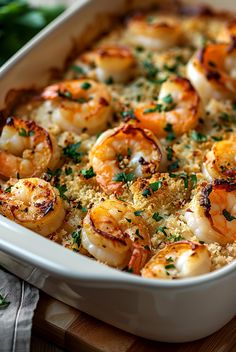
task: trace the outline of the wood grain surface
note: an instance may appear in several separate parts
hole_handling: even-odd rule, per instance
[[[33,328],[33,341],[39,337],[44,340],[47,340],[59,347],[60,351],[53,345],[49,345],[48,349],[43,345],[39,349],[39,344],[31,350],[34,352],[64,351],[97,352],[198,352],[236,352],[236,317],[222,329],[209,337],[192,343],[176,344],[159,343],[140,338],[120,330],[66,305],[50,297],[41,292],[39,303],[35,314]]]

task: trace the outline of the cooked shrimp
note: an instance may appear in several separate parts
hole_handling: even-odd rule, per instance
[[[145,15],[143,14],[136,15],[131,18],[128,23],[128,30],[127,34],[132,42],[137,45],[140,45],[146,48],[151,49],[163,50],[171,47],[178,44],[181,34],[181,29],[179,21],[175,17],[167,15],[165,16],[158,15],[154,13],[154,14]]]
[[[5,191],[1,190],[0,197],[0,213],[10,219],[44,236],[46,236],[57,230],[61,225],[65,216],[65,211],[60,197],[57,190],[44,180],[37,178],[27,178],[20,180],[10,187]]]
[[[14,117],[10,117],[7,119],[0,138],[0,175],[2,178],[40,176],[48,168],[53,169],[57,166],[60,160],[60,150],[57,144],[56,139],[45,130],[34,122],[21,120]]]
[[[223,28],[218,35],[217,40],[218,42],[223,43],[230,43],[235,41],[236,39],[236,20],[232,20],[232,21],[226,23],[226,24]]]
[[[220,99],[231,99],[235,97],[236,91],[236,50],[234,46],[226,44],[209,44],[194,55],[187,65],[187,74],[193,85],[198,92],[204,102],[207,103],[211,98]]]
[[[236,139],[235,137],[228,140],[224,140],[216,143],[212,146],[211,150],[206,154],[204,163],[202,169],[204,175],[208,181],[212,181],[213,179],[222,178],[234,178],[235,180],[236,174]]]
[[[160,144],[151,131],[138,128],[128,124],[120,127],[108,130],[99,137],[90,152],[89,157],[90,162],[96,174],[97,181],[104,191],[108,194],[120,192],[124,183],[140,176],[147,177],[155,173],[159,168],[161,163],[164,164],[165,160],[164,153]]]
[[[201,105],[199,96],[187,79],[177,77],[170,79],[163,84],[160,91],[158,102],[142,107],[137,108],[134,112],[138,120],[137,125],[151,130],[159,137],[164,137],[167,135],[168,129],[174,132],[178,136],[183,134],[194,128],[197,124],[201,111]]]
[[[135,210],[130,204],[116,200],[107,200],[93,207],[87,214],[83,221],[82,238],[82,246],[92,255],[98,260],[116,268],[123,269],[126,267],[135,274],[139,274],[147,259],[150,252],[150,238],[148,230],[144,221],[141,216],[137,217],[135,214]]]
[[[77,80],[67,81],[54,84],[48,87],[43,91],[42,96],[44,99],[51,102],[52,112],[52,120],[63,130],[79,133],[84,130],[91,134],[100,132],[106,128],[108,121],[112,118],[111,98],[110,94],[106,86],[91,79],[81,79]]]
[[[229,243],[231,243],[236,240],[236,183],[231,183],[225,180],[215,180],[213,184],[208,185],[203,188],[201,192],[196,194],[190,204],[185,214],[185,218],[189,227],[198,238],[198,239],[207,243],[216,242],[222,245]]]
[[[177,279],[191,277],[204,274],[210,272],[211,267],[211,263],[210,254],[206,246],[198,243],[187,241],[182,241],[174,243],[168,244],[166,246],[150,259],[150,261],[146,264],[142,270],[142,276],[147,278],[162,279]]]
[[[136,64],[134,56],[131,51],[128,47],[115,45],[112,45],[99,48],[91,52],[85,53],[81,58],[82,61],[91,65],[95,66],[96,76],[101,81],[105,81],[110,78],[117,83],[121,83],[129,81],[133,77]]]

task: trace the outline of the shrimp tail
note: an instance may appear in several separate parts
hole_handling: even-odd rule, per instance
[[[128,270],[134,274],[139,275],[142,268],[143,268],[147,261],[150,250],[144,248],[139,246],[140,247],[134,247],[133,251],[132,252],[131,258],[128,265]]]

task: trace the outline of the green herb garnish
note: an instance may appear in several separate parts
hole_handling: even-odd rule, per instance
[[[3,297],[0,293],[0,309],[4,309],[8,307],[10,303],[10,302],[6,300],[6,297]]]
[[[236,217],[235,217],[229,213],[225,208],[222,213],[226,220],[230,222],[236,219]]]
[[[133,181],[135,179],[135,175],[133,173],[129,173],[121,172],[122,173],[118,173],[114,176],[113,181],[119,182],[123,182],[125,183]]]
[[[73,232],[72,232],[71,236],[73,240],[73,243],[78,245],[79,248],[81,244],[81,229],[80,229],[78,230],[77,230]]]
[[[158,212],[155,212],[152,217],[156,222],[158,222],[162,220],[164,218],[161,216],[160,215]]]
[[[88,168],[90,169],[83,169],[82,168],[81,173],[85,179],[89,179],[97,175],[96,174],[93,170],[93,167]]]
[[[201,133],[194,130],[191,132],[191,136],[192,140],[193,140],[200,143],[207,141],[207,136]]]
[[[81,146],[81,142],[80,142],[73,144],[69,144],[67,147],[63,148],[63,152],[65,156],[71,159],[76,163],[79,163],[81,160],[83,155],[84,155],[83,151],[79,150],[79,149]]]
[[[134,215],[137,216],[141,216],[141,215],[144,210],[138,210],[134,212]]]
[[[84,82],[81,84],[81,88],[84,90],[89,90],[87,89],[91,88],[91,84],[88,82]]]

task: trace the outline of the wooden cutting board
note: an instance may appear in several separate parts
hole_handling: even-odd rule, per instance
[[[207,338],[202,339],[196,342],[180,344],[168,344],[155,342],[140,338],[120,330],[66,305],[50,297],[41,292],[39,303],[35,314],[33,328],[33,334],[47,340],[56,345],[64,350],[76,352],[165,352],[236,352],[236,317],[221,330]]]

